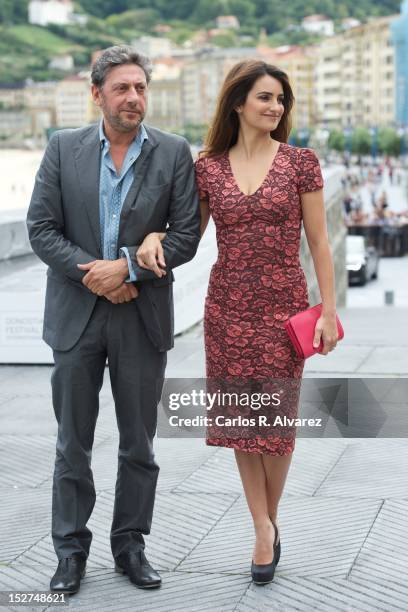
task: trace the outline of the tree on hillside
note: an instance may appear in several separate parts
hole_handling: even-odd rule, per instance
[[[152,0],[149,5],[157,10],[164,19],[189,20],[194,10],[195,3],[190,0],[172,0],[170,3],[169,0]]]
[[[223,8],[223,0],[198,0],[195,7],[192,17],[195,23],[199,24],[203,24],[215,19],[217,16],[225,14]]]
[[[76,3],[87,13],[101,19],[130,10],[151,9],[158,11],[160,19],[171,20],[175,19],[206,23],[219,15],[235,14],[243,25],[249,25],[255,19],[259,27],[266,27],[269,33],[278,32],[285,28],[289,23],[297,23],[306,16],[316,13],[322,13],[333,19],[338,19],[348,15],[363,20],[369,15],[384,15],[392,13],[399,13],[401,0],[342,0],[338,3],[334,0],[291,0],[283,3],[279,0],[198,0],[197,4],[189,0],[123,0],[80,0]],[[0,0],[0,23],[20,23],[27,22],[27,12],[28,0]]]
[[[84,10],[86,12],[99,18],[104,18],[112,14],[120,13],[132,8],[140,8],[143,2],[137,2],[138,7],[135,6],[136,2],[129,2],[129,0],[80,0],[80,4]]]
[[[15,23],[26,23],[28,20],[28,0],[0,0],[0,23],[8,24]]]
[[[157,11],[152,9],[139,9],[137,10],[130,10],[116,15],[112,15],[106,18],[106,23],[114,28],[119,30],[124,29],[132,29],[142,31],[150,30],[157,22],[159,18],[159,15]]]
[[[146,8],[151,8],[158,11],[162,19],[177,19],[190,20],[194,14],[194,22],[199,18],[203,24],[213,19],[219,15],[234,14],[242,21],[250,20],[255,16],[262,26],[266,24],[269,32],[276,32],[290,23],[296,23],[308,15],[319,13],[335,20],[346,16],[350,16],[365,20],[368,15],[382,15],[400,12],[400,0],[344,0],[295,0],[284,3],[279,0],[198,0],[197,4],[189,0],[123,0],[79,0],[82,7],[91,14],[102,18],[129,10],[136,10]]]

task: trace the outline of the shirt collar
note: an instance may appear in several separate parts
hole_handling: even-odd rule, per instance
[[[134,139],[132,143],[136,142],[142,145],[145,140],[148,140],[148,134],[142,122],[137,134]],[[103,125],[103,119],[101,119],[99,123],[99,137],[102,149],[106,143],[110,143],[106,136],[104,132]]]

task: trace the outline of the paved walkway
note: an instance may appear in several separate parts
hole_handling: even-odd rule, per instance
[[[401,257],[381,257],[379,262],[378,273],[378,278],[370,280],[365,286],[359,286],[354,284],[348,288],[346,300],[349,308],[377,308],[385,305],[385,292],[392,291],[394,295],[394,304],[398,307],[408,307],[408,255]]]
[[[92,612],[105,610],[146,612],[275,610],[280,612],[305,611],[406,611],[408,607],[408,443],[402,438],[374,439],[298,439],[280,510],[282,554],[273,584],[260,588],[251,583],[249,572],[253,539],[251,523],[234,462],[233,450],[207,447],[202,439],[157,439],[156,446],[157,459],[161,467],[153,523],[146,549],[149,559],[162,572],[163,588],[146,593],[133,587],[126,577],[115,575],[109,545],[109,530],[112,513],[116,467],[117,432],[107,372],[96,433],[93,464],[98,499],[90,523],[94,536],[87,573],[80,592],[70,599],[70,608]],[[47,590],[56,563],[50,537],[51,480],[56,431],[49,387],[50,367],[0,367],[0,590]],[[340,312],[348,333],[342,345],[328,357],[314,356],[308,363],[306,376],[408,376],[406,310],[389,307],[382,310],[357,308]],[[177,341],[175,349],[169,353],[168,377],[202,376],[204,364],[201,331],[199,327]],[[401,405],[406,409],[406,397]]]

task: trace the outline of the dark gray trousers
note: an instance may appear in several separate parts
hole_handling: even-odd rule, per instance
[[[150,530],[159,466],[155,463],[152,441],[156,431],[157,419],[157,407],[162,391],[167,354],[156,350],[146,335],[135,301],[116,305],[99,298],[86,329],[76,345],[69,352],[54,351],[55,366],[51,378],[54,410],[58,424],[58,433],[53,484],[52,515],[52,537],[58,560],[74,553],[88,557],[92,536],[87,524],[94,506],[96,497],[91,465],[91,459],[95,427],[99,410],[99,397],[107,357],[119,433],[118,467],[113,518],[111,530],[111,547],[114,558],[126,551],[144,548],[143,534],[149,534]]]

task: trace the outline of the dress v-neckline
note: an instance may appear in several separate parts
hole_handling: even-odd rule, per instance
[[[229,171],[234,182],[241,195],[248,197],[252,197],[257,194],[264,185],[268,178],[270,173],[275,165],[275,161],[280,152],[282,143],[279,141],[279,145],[269,168],[262,182],[259,186],[253,193],[249,194],[244,193],[239,186],[234,174],[232,168],[229,156],[229,151],[226,152],[226,158]]]

